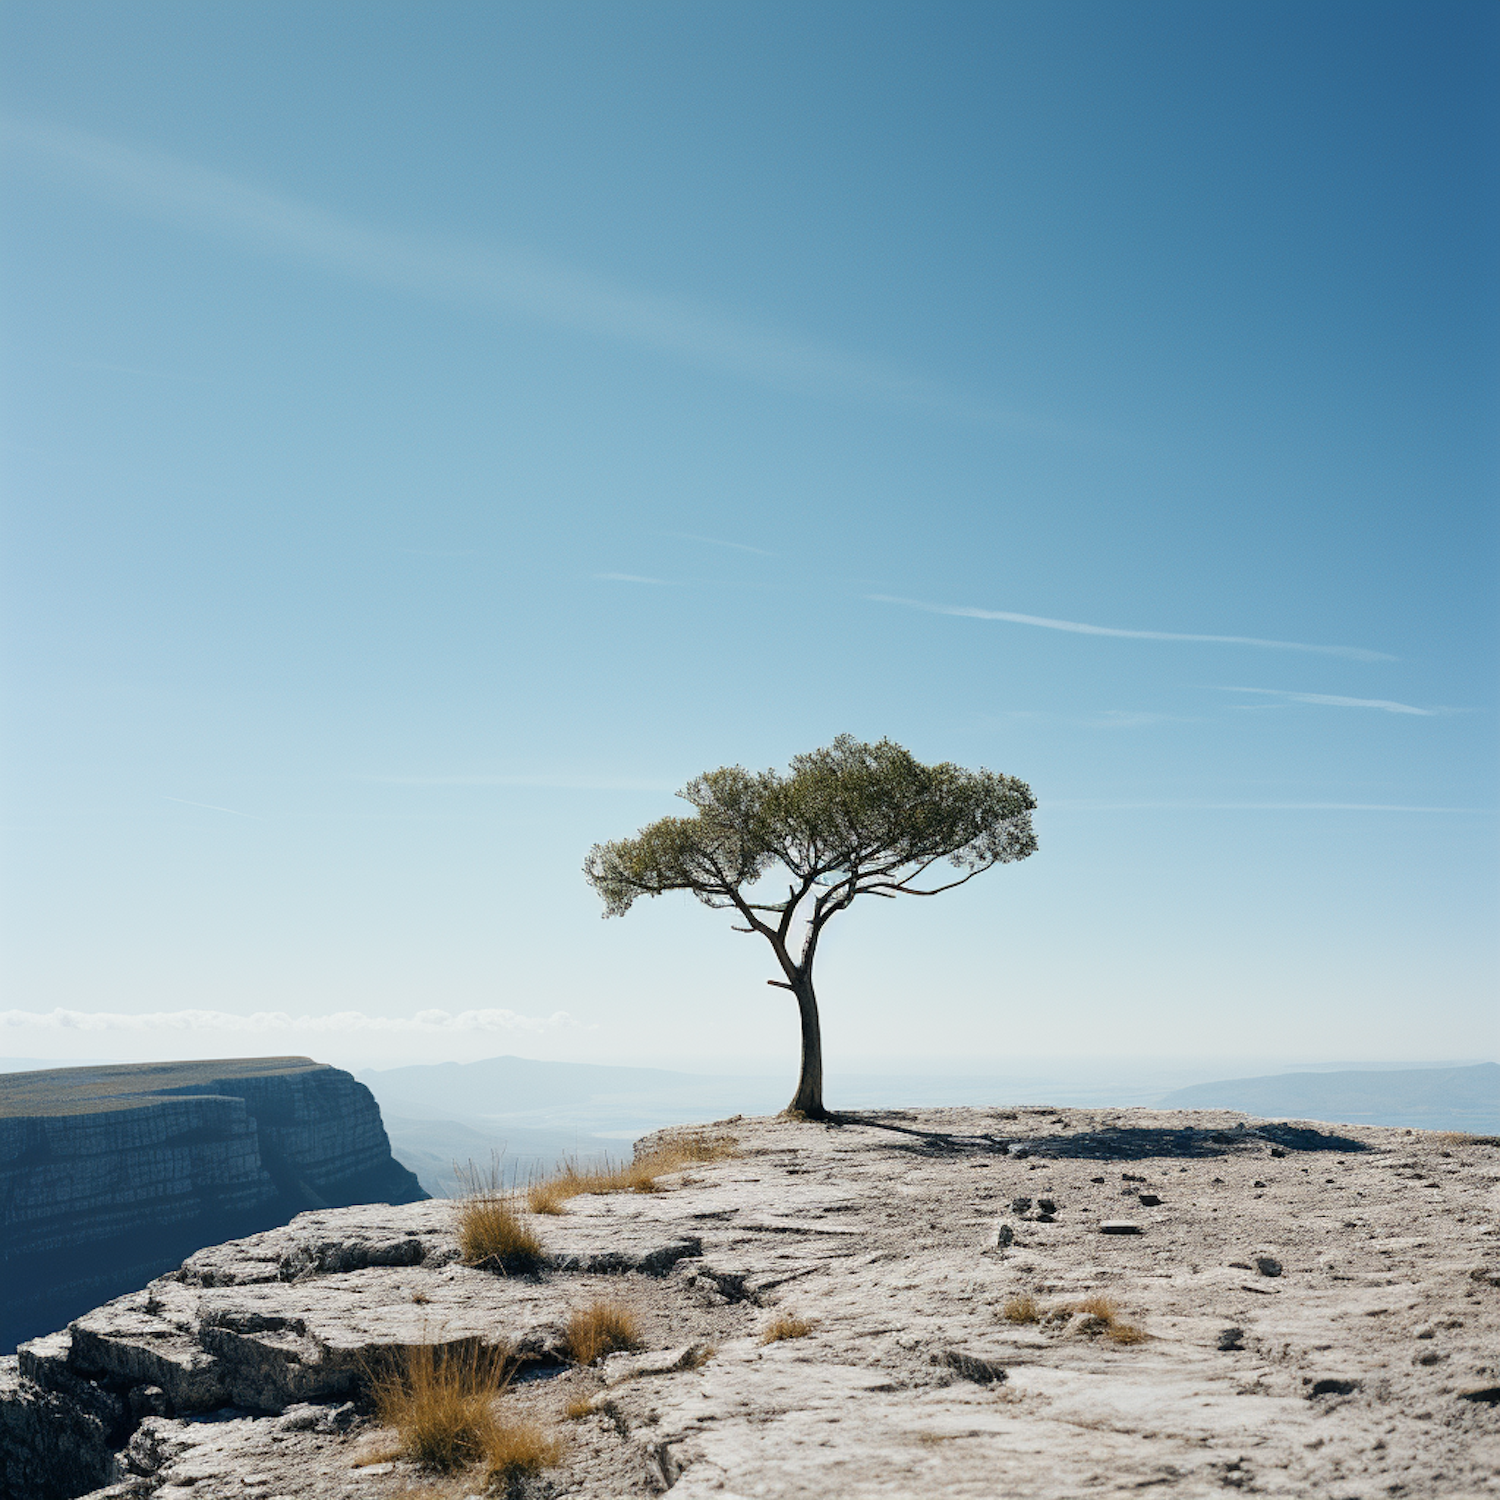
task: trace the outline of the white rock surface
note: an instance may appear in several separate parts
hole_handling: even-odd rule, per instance
[[[1500,1145],[1356,1127],[1335,1138],[1220,1113],[970,1110],[871,1113],[828,1126],[769,1119],[728,1122],[742,1153],[666,1179],[664,1193],[574,1199],[566,1215],[535,1220],[555,1266],[537,1278],[505,1278],[459,1266],[445,1203],[305,1214],[286,1229],[198,1254],[180,1274],[77,1320],[68,1337],[36,1341],[0,1392],[6,1436],[50,1430],[84,1445],[119,1402],[117,1484],[94,1495],[343,1497],[464,1496],[482,1489],[476,1474],[428,1477],[397,1456],[356,1403],[366,1362],[408,1342],[513,1341],[536,1362],[503,1404],[567,1430],[568,1457],[525,1491],[536,1496],[812,1497],[1220,1495],[1227,1490],[1331,1500],[1500,1495]],[[568,1310],[602,1295],[632,1306],[647,1346],[584,1370],[561,1363]],[[1070,1305],[1091,1296],[1109,1297],[1146,1340],[1114,1342],[1106,1322]],[[779,1313],[811,1321],[807,1335],[763,1345],[759,1335]],[[1041,1306],[1041,1322],[1007,1322],[1005,1303],[1027,1293]],[[1141,1234],[1100,1233],[1124,1209]],[[564,1406],[583,1397],[591,1414],[567,1422]]]

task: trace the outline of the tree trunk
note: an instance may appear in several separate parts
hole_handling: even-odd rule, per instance
[[[828,1115],[823,1102],[823,1078],[820,1024],[816,1000],[810,974],[803,973],[792,988],[798,1002],[801,1031],[801,1068],[797,1090],[787,1109],[787,1113],[795,1113],[811,1119],[827,1119]]]

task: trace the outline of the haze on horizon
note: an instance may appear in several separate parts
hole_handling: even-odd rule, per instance
[[[1482,1061],[1500,1054],[1496,692],[1497,97],[1500,13],[1464,2],[847,4],[395,3],[189,7],[152,0],[15,0],[0,19],[6,217],[4,799],[0,1060],[309,1054],[350,1068],[504,1055],[790,1076],[797,1026],[757,944],[684,896],[606,923],[578,868],[588,847],[681,808],[672,791],[713,765],[777,766],[845,731],[1030,782],[1041,851],[939,899],[856,907],[831,926],[818,962],[831,1095],[844,1073],[1255,1072],[1296,1064]]]

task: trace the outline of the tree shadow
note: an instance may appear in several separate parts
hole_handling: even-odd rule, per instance
[[[1374,1149],[1365,1142],[1308,1126],[1272,1121],[1215,1129],[1188,1126],[1174,1129],[1124,1125],[1057,1135],[1001,1135],[993,1133],[966,1134],[925,1129],[902,1123],[898,1116],[883,1112],[841,1112],[829,1119],[831,1127],[855,1125],[882,1130],[904,1137],[894,1148],[927,1157],[1004,1156],[1012,1158],[1115,1160],[1138,1160],[1156,1157],[1211,1158],[1258,1151],[1362,1153]]]

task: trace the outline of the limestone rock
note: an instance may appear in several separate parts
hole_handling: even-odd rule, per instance
[[[1474,1220],[1500,1212],[1500,1149],[1368,1128],[1338,1135],[1214,1114],[1067,1110],[1058,1135],[1023,1134],[1024,1113],[975,1109],[874,1112],[826,1124],[737,1120],[740,1153],[663,1179],[661,1193],[582,1197],[532,1223],[547,1253],[538,1275],[506,1277],[460,1265],[449,1203],[331,1209],[193,1256],[181,1270],[97,1309],[0,1366],[0,1500],[224,1500],[231,1494],[306,1500],[396,1500],[431,1483],[393,1448],[366,1403],[368,1371],[412,1345],[514,1347],[524,1364],[502,1401],[507,1412],[567,1431],[563,1466],[512,1490],[609,1500],[669,1492],[674,1499],[1012,1495],[1024,1500],[1155,1494],[1189,1500],[1234,1488],[1273,1496],[1397,1494],[1408,1500],[1491,1494],[1500,1464],[1500,1297],[1473,1269],[1494,1264]],[[567,1361],[567,1319],[598,1300],[624,1305],[637,1318],[644,1346],[583,1369]],[[1100,1236],[1113,1188],[1098,1165],[1123,1160],[1172,1185],[1145,1235]],[[1021,1193],[1067,1206],[1052,1225],[1017,1219],[1009,1245],[996,1245],[999,1218]],[[1254,1287],[1232,1260],[1249,1246],[1273,1246],[1286,1274]],[[1274,1193],[1255,1195],[1270,1138],[1288,1154]],[[457,1497],[484,1490],[476,1472],[448,1478],[439,1492]],[[803,1332],[763,1344],[774,1314]]]

